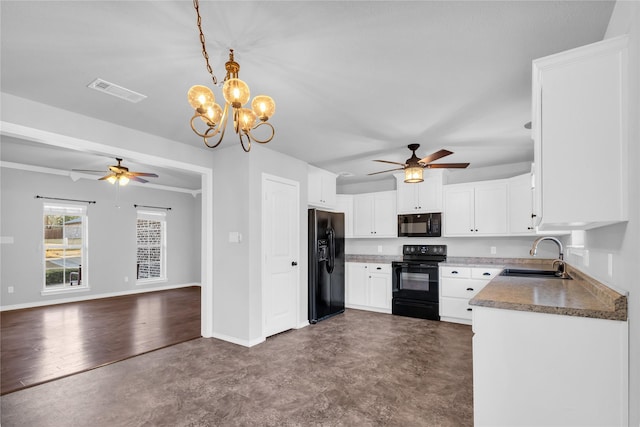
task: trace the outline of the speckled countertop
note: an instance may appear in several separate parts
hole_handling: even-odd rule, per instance
[[[566,280],[554,278],[537,278],[506,276],[496,276],[468,303],[471,305],[504,309],[604,319],[615,320],[627,320],[627,297],[599,282],[567,264],[567,271],[574,280]],[[552,260],[526,259],[458,259],[452,258],[439,265],[460,266],[499,266],[503,268],[524,268],[552,270]]]
[[[345,262],[373,263],[390,263],[394,261],[402,261],[402,255],[369,255],[349,254],[345,254]]]

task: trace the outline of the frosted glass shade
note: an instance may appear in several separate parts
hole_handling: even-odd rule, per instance
[[[223,95],[227,103],[231,104],[235,108],[239,108],[248,102],[250,97],[250,91],[248,86],[245,82],[237,78],[233,78],[226,81],[223,86]]]
[[[275,111],[275,103],[271,97],[264,95],[257,95],[253,100],[251,105],[253,110],[256,115],[260,120],[265,121],[269,119],[273,115]]]
[[[405,174],[405,178],[404,182],[407,183],[416,183],[423,182],[423,168],[421,167],[408,167],[404,170]]]
[[[239,109],[239,118],[238,116],[240,130],[241,129],[245,131],[250,131],[253,127],[256,120],[256,115],[251,109],[243,108]]]
[[[119,185],[124,186],[128,184],[130,180],[129,179],[129,178],[123,175],[119,177]]]
[[[215,97],[212,91],[208,87],[200,85],[193,85],[188,92],[188,100],[190,105],[196,110],[200,108],[206,112],[207,108],[215,103]]]

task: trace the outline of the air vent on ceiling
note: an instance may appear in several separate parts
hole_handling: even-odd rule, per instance
[[[87,87],[121,98],[133,103],[139,102],[147,98],[147,96],[130,90],[123,87],[106,81],[99,78],[97,78],[87,86]]]

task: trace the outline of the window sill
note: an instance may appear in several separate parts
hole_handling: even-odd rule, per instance
[[[136,286],[146,285],[153,284],[167,283],[169,279],[165,278],[156,278],[152,279],[145,279],[137,280],[136,282]]]
[[[89,286],[83,285],[85,286],[63,287],[53,288],[49,289],[45,289],[41,291],[41,296],[56,295],[62,294],[82,292],[86,292],[90,290]]]

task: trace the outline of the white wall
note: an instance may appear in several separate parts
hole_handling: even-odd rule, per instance
[[[152,189],[131,185],[122,188],[116,194],[116,187],[103,181],[81,179],[75,182],[67,177],[14,169],[2,168],[0,181],[2,197],[0,217],[0,235],[13,238],[13,244],[3,244],[1,254],[2,306],[38,305],[62,299],[114,294],[156,289],[161,287],[200,283],[200,197],[195,198],[189,194]],[[35,195],[97,201],[88,205],[88,266],[83,266],[83,277],[88,279],[89,291],[76,292],[42,296],[44,274],[42,232],[43,199],[36,199]],[[171,207],[167,214],[167,282],[157,284],[136,285],[136,210],[134,204]],[[7,293],[8,286],[14,287],[14,293]]]
[[[215,204],[214,209],[214,288],[213,302],[214,308],[214,336],[244,345],[253,345],[263,341],[262,278],[262,175],[264,173],[300,182],[300,258],[298,262],[300,275],[299,325],[307,320],[307,169],[306,163],[256,144],[252,148],[250,154],[246,154],[236,142],[216,151],[213,164]],[[229,243],[228,236],[233,230],[242,233],[242,243]]]
[[[476,257],[499,258],[530,258],[529,251],[536,237],[500,237],[484,238],[480,237],[432,238],[406,238],[386,239],[346,239],[345,250],[347,254],[402,255],[402,245],[409,244],[447,244],[448,257]],[[553,244],[541,244],[537,253],[537,258],[557,258],[558,254],[557,246]],[[496,247],[496,254],[491,254],[491,246]]]
[[[628,291],[629,329],[629,398],[629,425],[640,427],[640,200],[640,120],[640,1],[617,1],[605,37],[609,38],[625,34],[629,34],[629,107],[628,130],[629,151],[627,156],[629,176],[629,219],[628,223],[614,225],[587,231],[585,237],[585,249],[589,251],[589,265],[584,267],[582,257],[570,255],[568,260],[599,280],[618,289]],[[608,259],[610,253],[613,259],[613,276],[608,275]],[[603,169],[597,173],[607,173],[607,165],[603,165]],[[602,149],[606,149],[605,142]]]

